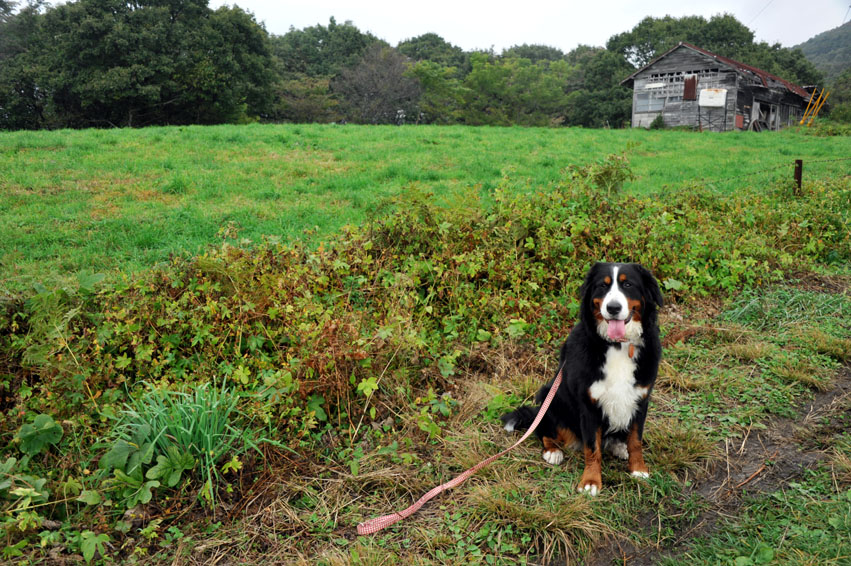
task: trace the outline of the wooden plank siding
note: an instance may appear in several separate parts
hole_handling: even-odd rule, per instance
[[[648,127],[661,114],[666,127],[687,127],[708,131],[729,131],[739,129],[752,129],[753,121],[759,121],[760,129],[778,129],[792,124],[803,115],[802,96],[793,92],[780,80],[766,79],[751,71],[763,72],[731,60],[724,60],[685,45],[680,45],[637,72],[628,79],[634,88],[633,98],[632,127]],[[705,89],[726,89],[726,98],[722,107],[699,107],[700,92]]]

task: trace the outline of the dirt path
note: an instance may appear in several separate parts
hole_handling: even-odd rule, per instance
[[[710,506],[674,541],[661,546],[638,547],[624,536],[610,540],[587,556],[584,564],[591,566],[609,566],[613,564],[626,564],[632,566],[656,565],[664,557],[673,557],[687,548],[690,541],[697,537],[709,535],[718,530],[724,518],[735,518],[740,507],[743,493],[770,493],[778,490],[792,481],[802,478],[806,470],[813,468],[828,457],[826,453],[818,448],[819,436],[830,436],[836,429],[838,416],[847,412],[851,403],[851,366],[845,366],[834,378],[831,389],[819,393],[803,406],[795,418],[775,418],[766,423],[767,428],[747,430],[743,439],[729,439],[717,446],[722,457],[712,464],[705,475],[693,483],[686,495],[698,494]],[[640,518],[641,528],[648,537],[659,527],[654,512]]]

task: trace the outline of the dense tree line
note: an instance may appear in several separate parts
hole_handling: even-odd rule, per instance
[[[465,52],[432,32],[406,40],[394,47],[348,22],[318,25],[276,36],[268,34],[252,15],[235,6],[211,10],[205,0],[79,0],[53,7],[36,0],[20,7],[11,0],[0,0],[0,128],[9,129],[235,122],[253,120],[305,122],[412,123],[610,127],[621,127],[629,121],[632,91],[620,85],[621,80],[680,41],[687,41],[723,55],[741,60],[801,84],[819,84],[821,77],[800,51],[754,41],[753,32],[731,16],[646,18],[630,31],[613,36],[605,47],[580,46],[568,53],[546,45],[517,45],[497,54],[492,51]]]

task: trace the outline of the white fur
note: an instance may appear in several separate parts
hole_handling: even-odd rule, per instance
[[[631,476],[637,478],[645,479],[649,478],[649,473],[647,472],[639,471],[635,471],[631,473]]]
[[[611,454],[622,460],[627,460],[629,456],[627,446],[625,442],[611,439],[607,439],[605,445],[606,450]]]
[[[516,429],[515,428],[516,421],[513,419],[505,423],[504,428],[504,430],[508,432],[512,432]]]
[[[602,369],[603,378],[593,383],[589,390],[591,397],[595,399],[610,423],[609,432],[626,431],[641,399],[646,396],[648,390],[644,387],[636,387],[634,373],[637,366],[635,359],[629,357],[628,353],[629,347],[623,346],[609,346],[606,355],[606,360]]]
[[[592,484],[586,484],[583,489],[583,487],[578,488],[578,490],[581,494],[584,490],[584,492],[589,494],[592,496],[596,496],[598,493],[598,489],[596,485]]]
[[[629,314],[629,309],[627,299],[618,284],[618,276],[619,266],[614,266],[612,276],[612,286],[609,291],[605,296],[602,302],[601,311],[604,317],[613,318],[621,320],[625,320]],[[615,317],[610,317],[606,307],[612,303],[619,304],[621,308],[620,312]]]
[[[551,451],[543,451],[542,456],[544,460],[548,463],[552,465],[557,465],[561,464],[564,458],[563,452],[559,450],[553,450]]]

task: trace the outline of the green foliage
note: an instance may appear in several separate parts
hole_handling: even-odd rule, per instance
[[[55,422],[50,415],[42,414],[38,414],[31,424],[24,424],[18,432],[15,439],[19,444],[20,450],[29,456],[33,456],[41,452],[46,446],[50,445],[57,444],[63,435],[63,430],[61,426]]]
[[[806,55],[806,56],[824,75],[828,83],[832,83],[840,76],[851,68],[851,22],[846,22],[842,25],[819,34],[796,47]]]
[[[513,46],[502,51],[502,58],[514,58],[527,59],[535,63],[539,61],[557,61],[562,59],[566,56],[560,49],[545,45],[535,45],[524,44]]]
[[[253,434],[239,427],[235,421],[241,417],[237,409],[238,397],[223,385],[219,388],[207,382],[194,388],[192,393],[154,389],[132,402],[125,408],[113,433],[115,439],[110,450],[100,459],[99,468],[113,472],[112,484],[119,487],[128,507],[150,501],[154,489],[163,485],[172,489],[179,484],[184,473],[197,469],[197,476],[204,484],[202,492],[211,504],[215,502],[215,489],[220,477],[219,465],[227,457],[237,457],[257,445]],[[156,463],[146,469],[155,459]]]
[[[665,125],[664,116],[660,113],[651,123],[648,128],[651,130],[665,129]]]
[[[830,93],[829,101],[830,105],[829,117],[833,121],[841,122],[845,124],[851,124],[851,67],[840,74],[828,89]],[[848,130],[846,130],[844,135],[848,135]]]
[[[240,121],[267,111],[271,106],[272,67],[265,30],[250,15],[237,7],[208,8],[206,1],[185,2],[179,7],[154,2],[132,4],[110,1],[83,0],[47,8],[42,14],[36,8],[14,18],[26,39],[4,65],[0,87],[0,128],[39,127],[135,126],[162,123],[212,123]]]
[[[429,62],[441,67],[453,68],[465,74],[469,70],[468,66],[469,55],[460,48],[446,41],[440,36],[434,33],[426,33],[419,36],[401,41],[397,47],[400,52],[411,59],[418,62]]]
[[[490,420],[529,394],[505,385],[542,369],[527,361],[505,371],[486,358],[519,349],[540,360],[577,317],[576,290],[588,265],[595,260],[636,260],[650,267],[683,311],[700,295],[734,297],[718,322],[736,324],[735,336],[764,336],[772,323],[771,344],[727,344],[713,322],[709,336],[666,349],[669,372],[659,384],[664,401],[658,409],[649,455],[664,472],[688,469],[712,450],[705,437],[734,435],[769,413],[789,413],[809,385],[822,386],[846,354],[847,297],[799,291],[766,292],[762,287],[791,274],[840,266],[851,258],[848,224],[851,196],[846,178],[810,182],[798,197],[782,181],[725,191],[696,185],[647,196],[626,187],[651,136],[667,136],[679,151],[686,136],[642,131],[639,151],[606,155],[584,167],[568,167],[549,185],[506,170],[494,188],[452,203],[410,189],[386,206],[390,212],[345,230],[320,245],[243,242],[232,236],[197,257],[176,257],[141,275],[105,285],[97,276],[81,276],[77,288],[32,291],[30,297],[4,301],[0,310],[0,362],[20,385],[5,433],[15,432],[17,408],[45,410],[70,422],[56,448],[0,463],[0,488],[8,557],[37,552],[32,533],[46,517],[63,522],[62,531],[37,535],[44,545],[63,544],[90,557],[112,551],[129,560],[127,548],[164,549],[182,535],[217,536],[172,520],[189,498],[211,506],[231,496],[258,468],[248,455],[261,424],[320,474],[294,479],[281,502],[296,528],[309,527],[309,536],[283,542],[302,552],[319,538],[335,542],[337,524],[349,524],[399,485],[429,484],[501,448],[489,440]],[[496,562],[536,546],[555,532],[544,527],[559,521],[565,553],[584,550],[575,527],[599,529],[633,516],[661,501],[676,508],[677,521],[688,510],[675,475],[659,474],[648,486],[619,483],[623,470],[607,468],[607,485],[618,491],[601,508],[570,495],[553,507],[547,488],[575,483],[578,466],[534,471],[523,456],[483,480],[509,484],[484,488],[470,499],[444,500],[452,512],[451,536],[435,537],[427,522],[428,556],[492,555]],[[751,538],[728,546],[723,559],[766,559],[767,549]],[[165,513],[137,529],[120,516],[125,509],[148,504]],[[825,333],[819,346],[789,339],[805,319]],[[326,469],[343,478],[339,508],[315,486],[327,484]],[[421,543],[391,537],[374,543],[384,554]],[[315,145],[308,128],[274,130],[277,142],[285,134]],[[830,528],[843,528],[845,517],[832,506],[827,515]],[[109,545],[104,530],[112,522],[122,544]],[[547,146],[547,130],[535,130],[538,151]],[[682,392],[672,385],[672,373],[682,374]],[[215,129],[216,135],[236,135],[245,130]],[[667,514],[661,536],[672,541]],[[345,128],[328,128],[329,135],[345,137]],[[365,487],[350,478],[356,474],[368,482]],[[346,502],[363,497],[356,510]],[[538,509],[528,501],[550,502]]]
[[[81,539],[80,546],[83,556],[87,563],[91,562],[95,556],[96,553],[102,556],[106,556],[105,544],[111,539],[108,535],[104,533],[97,534],[91,531],[87,530],[81,533]]]
[[[272,53],[277,57],[282,76],[303,75],[314,78],[335,76],[343,69],[355,65],[368,47],[376,43],[384,43],[370,33],[363,33],[351,22],[347,21],[339,25],[332,16],[327,26],[317,25],[300,30],[292,29],[282,36],[273,36],[270,41]]]

